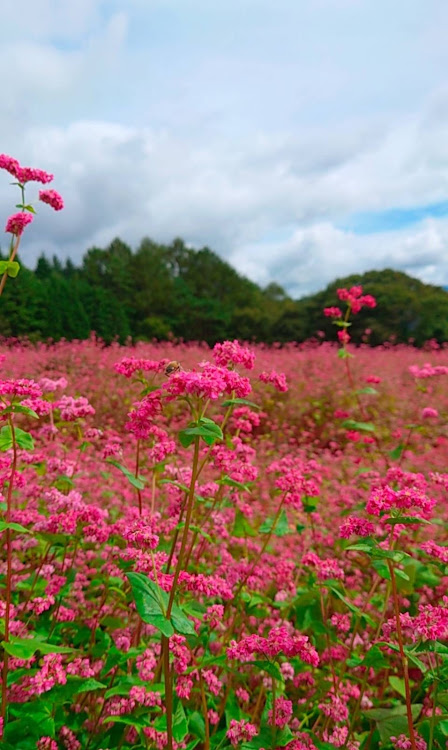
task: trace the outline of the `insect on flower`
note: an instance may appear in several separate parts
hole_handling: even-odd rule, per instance
[[[179,372],[182,368],[179,362],[175,361],[170,361],[172,362],[169,362],[164,371],[166,376],[169,376],[174,373]]]

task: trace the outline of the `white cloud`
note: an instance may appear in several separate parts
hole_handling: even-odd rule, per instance
[[[350,214],[435,203],[448,198],[448,142],[446,128],[448,107],[447,50],[441,27],[448,18],[448,6],[440,0],[398,0],[392,5],[383,0],[237,0],[217,5],[202,0],[102,1],[24,0],[21,7],[22,24],[17,25],[17,5],[7,0],[0,31],[0,83],[3,92],[0,125],[0,150],[56,173],[55,187],[66,197],[66,211],[55,215],[44,206],[23,240],[23,258],[30,263],[43,250],[78,259],[91,244],[104,245],[117,235],[134,246],[145,234],[164,242],[179,234],[195,245],[207,244],[261,284],[276,279],[297,294],[318,288],[336,275],[387,265],[407,269],[425,279],[448,283],[446,221],[431,221],[396,232],[360,237],[339,228]],[[0,179],[0,205],[5,216],[15,202],[7,177]]]

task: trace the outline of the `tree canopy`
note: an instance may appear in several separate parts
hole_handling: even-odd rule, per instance
[[[431,338],[440,342],[448,340],[448,293],[442,288],[426,284],[395,270],[372,271],[335,280],[322,291],[299,300],[293,300],[278,283],[272,282],[264,289],[240,274],[208,247],[197,250],[190,248],[179,237],[167,246],[144,237],[135,252],[118,237],[105,248],[92,247],[86,252],[79,267],[69,260],[63,264],[56,256],[49,260],[44,254],[39,258],[34,272],[22,266],[18,280],[8,280],[0,308],[0,329],[4,336],[25,336],[31,339],[82,339],[94,332],[107,343],[113,341],[178,338],[214,343],[219,340],[235,338],[267,342],[301,341],[317,336],[336,339],[336,331],[330,320],[323,315],[323,308],[337,305],[336,289],[361,284],[365,292],[377,297],[378,305],[375,309],[364,309],[355,319],[350,332],[354,342],[366,340],[366,329],[371,329],[368,340],[373,345],[387,340],[414,342],[418,347]]]

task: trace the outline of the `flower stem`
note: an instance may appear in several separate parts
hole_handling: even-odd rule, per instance
[[[388,564],[390,574],[393,600],[396,623],[398,646],[403,668],[403,672],[405,688],[405,696],[409,735],[412,750],[416,750],[416,742],[413,721],[408,666],[408,660],[404,651],[402,630],[401,626],[399,605],[395,574],[393,566],[389,559]]]
[[[9,263],[10,262],[14,261],[20,243],[21,235],[18,235],[15,243],[12,248],[9,259]],[[6,270],[1,279],[0,284],[0,296],[2,295],[6,282],[8,274]]]
[[[182,570],[184,555],[187,543],[190,524],[193,510],[199,455],[199,436],[194,441],[194,451],[192,473],[186,507],[185,523],[182,536],[181,545],[178,557],[169,599],[166,615],[167,619],[170,618],[179,576]]]
[[[4,627],[4,642],[8,644],[10,631],[11,593],[12,595],[12,547],[11,528],[6,528],[6,554],[7,560],[6,583],[6,593]],[[17,446],[15,437],[15,433],[12,415],[8,414],[8,421],[11,432],[13,455],[7,495],[6,522],[8,525],[11,520],[12,496],[14,480],[16,472],[17,460]],[[9,656],[5,648],[3,656],[2,685],[1,706],[1,717],[3,721],[3,726],[5,725],[7,702],[7,685]]]

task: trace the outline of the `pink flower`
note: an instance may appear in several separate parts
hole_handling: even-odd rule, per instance
[[[15,235],[20,236],[23,232],[26,226],[32,222],[34,217],[31,213],[27,212],[18,212],[18,213],[11,215],[8,219],[6,224],[5,231]]]
[[[339,340],[341,344],[345,345],[349,343],[351,337],[345,329],[343,329],[338,331],[337,335]]]
[[[75,734],[66,726],[62,726],[60,732],[60,737],[66,750],[80,750],[81,744],[76,738]]]
[[[19,162],[15,159],[5,154],[0,154],[0,168],[5,170],[9,172],[12,176],[17,177],[17,172],[20,167]]]
[[[46,184],[50,182],[54,179],[54,176],[40,169],[28,167],[21,167],[19,166],[16,171],[16,176],[20,184],[25,184],[26,182],[33,181],[39,182],[43,184]]]
[[[349,516],[340,527],[339,532],[342,538],[348,538],[353,535],[358,535],[364,537],[374,535],[374,527],[373,523],[366,519],[358,518],[353,516]]]
[[[396,749],[397,750],[411,750],[412,745],[410,739],[404,734],[402,734],[397,737],[395,736],[391,736],[390,739]],[[416,733],[415,740],[416,738],[416,746],[417,750],[426,750],[427,746],[426,741],[422,738]]]
[[[270,372],[262,372],[259,376],[259,380],[266,383],[270,383],[280,392],[288,392],[288,387],[285,374],[283,373],[277,373],[274,369]]]
[[[24,396],[34,398],[40,397],[42,393],[40,386],[33,380],[25,379],[20,379],[14,380],[10,379],[6,380],[0,381],[0,395],[6,395],[14,397],[17,396]]]
[[[274,714],[273,709],[269,710],[268,715],[268,721],[278,727],[283,728],[290,720],[292,716],[293,710],[293,706],[292,701],[286,699],[282,696],[278,696],[276,703],[275,722],[274,721]]]
[[[342,316],[342,312],[339,307],[328,307],[323,310],[325,316],[328,317],[341,318]]]
[[[313,646],[309,643],[308,637],[294,631],[290,632],[285,626],[280,626],[272,629],[266,638],[256,634],[249,635],[244,637],[238,642],[232,640],[227,652],[228,657],[236,659],[240,661],[247,661],[252,659],[256,655],[266,659],[271,659],[281,653],[285,654],[288,658],[299,657],[302,661],[316,667],[320,661],[317,653]]]
[[[95,414],[95,410],[88,402],[87,398],[83,397],[73,398],[73,397],[63,395],[59,401],[55,403],[55,406],[60,409],[60,416],[63,421],[75,421],[76,419],[85,417],[89,415]]]
[[[38,740],[36,746],[37,750],[58,750],[58,746],[56,742],[50,736],[45,736]]]
[[[201,371],[180,371],[173,373],[162,387],[167,392],[167,400],[174,400],[177,396],[192,395],[205,399],[216,400],[226,393],[231,395],[233,391],[235,396],[239,398],[246,398],[251,391],[251,385],[249,379],[241,376],[236,372],[207,362],[201,365]]]
[[[58,211],[64,209],[64,202],[62,198],[58,192],[54,190],[48,189],[50,190],[43,190],[39,191],[39,200],[51,206],[54,210]]]
[[[433,408],[429,407],[425,407],[422,411],[422,418],[425,419],[438,418],[439,415],[437,410]]]
[[[168,359],[163,359],[158,361],[142,359],[137,359],[133,357],[124,357],[121,361],[114,364],[115,371],[123,375],[127,378],[131,378],[137,371],[147,372],[162,373],[169,361]]]
[[[250,741],[258,732],[257,728],[252,724],[243,720],[238,721],[233,718],[230,722],[229,728],[226,735],[234,747],[244,742]]]
[[[213,356],[217,365],[224,367],[240,364],[248,370],[254,369],[255,353],[248,348],[241,346],[237,340],[236,340],[216,344],[213,349]]]

